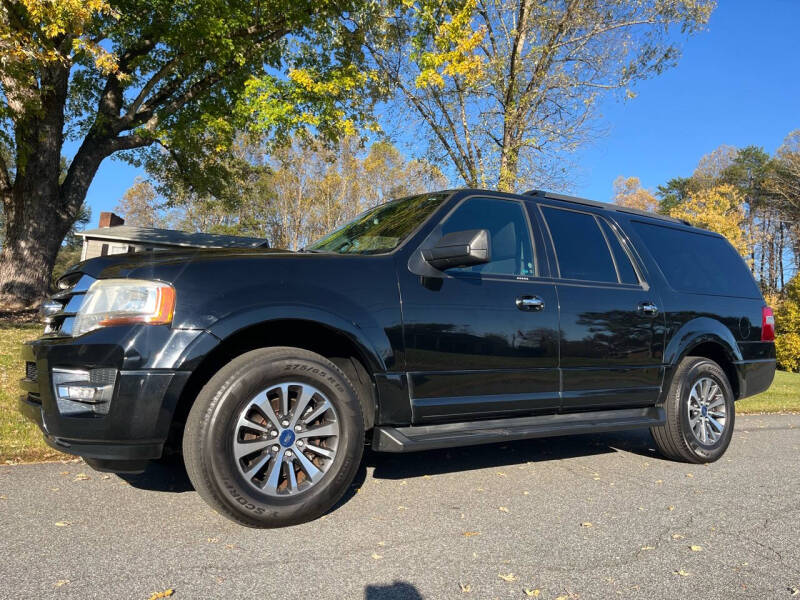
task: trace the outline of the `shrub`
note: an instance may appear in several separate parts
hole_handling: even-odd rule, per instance
[[[776,302],[774,307],[775,313],[776,348],[778,367],[784,370],[796,372],[800,371],[800,276],[795,276],[785,287],[782,299]]]

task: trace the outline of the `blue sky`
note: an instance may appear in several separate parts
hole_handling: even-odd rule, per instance
[[[652,188],[672,177],[690,175],[701,156],[724,144],[736,146],[757,145],[771,153],[778,147],[787,133],[800,127],[800,37],[796,31],[800,20],[800,0],[720,0],[707,31],[685,41],[682,57],[677,67],[637,86],[638,97],[629,101],[610,99],[602,104],[602,125],[608,133],[577,154],[574,193],[606,202],[611,198],[613,180],[619,175],[640,177],[645,187]],[[142,172],[118,160],[106,159],[102,164],[89,191],[87,199],[93,215],[91,226],[96,225],[101,211],[113,209],[124,192]]]

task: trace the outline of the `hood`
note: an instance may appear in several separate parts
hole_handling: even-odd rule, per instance
[[[189,248],[171,251],[153,251],[108,255],[86,260],[71,267],[65,272],[64,277],[74,273],[85,273],[96,279],[119,278],[151,278],[154,273],[165,274],[182,270],[191,264],[235,260],[239,258],[246,260],[259,259],[265,260],[283,257],[306,256],[310,255],[282,249],[262,248],[218,248],[212,249]],[[169,277],[156,277],[169,282]]]

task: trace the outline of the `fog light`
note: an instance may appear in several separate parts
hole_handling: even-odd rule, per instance
[[[88,370],[53,368],[52,374],[54,393],[59,412],[66,416],[79,416],[104,415],[108,413],[116,379],[116,369],[96,369]]]

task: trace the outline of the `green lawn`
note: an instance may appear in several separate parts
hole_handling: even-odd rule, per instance
[[[25,340],[35,338],[41,332],[41,325],[37,323],[19,324],[0,319],[0,462],[15,462],[45,460],[65,456],[44,445],[40,432],[36,426],[24,420],[17,410],[16,405],[20,390],[18,382],[23,375],[23,367],[20,357],[19,344]],[[800,412],[800,374],[794,373],[778,372],[771,388],[764,393],[737,403],[737,414],[763,413]]]
[[[35,338],[41,333],[42,327],[39,323],[18,324],[2,320],[0,324],[0,462],[38,461],[65,456],[49,448],[42,440],[42,436],[38,427],[24,419],[17,409],[17,400],[20,394],[19,380],[25,372],[20,357],[20,345],[22,341]]]

